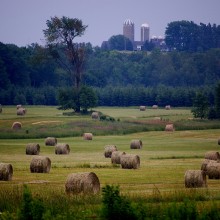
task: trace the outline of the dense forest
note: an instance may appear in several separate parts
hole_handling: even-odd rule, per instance
[[[201,45],[194,51],[186,47],[176,48],[176,45],[187,45],[183,43],[174,44],[174,41],[180,41],[180,38],[172,40],[172,36],[176,35],[177,30],[183,32],[180,27],[184,27],[183,30],[187,26],[196,28],[192,22],[173,22],[168,25],[166,32],[166,37],[170,50],[165,52],[156,47],[150,51],[130,51],[104,50],[99,47],[94,47],[89,43],[83,45],[86,47],[86,56],[82,81],[86,85],[92,87],[98,96],[98,105],[107,106],[118,106],[151,105],[156,104],[163,106],[168,104],[174,106],[192,106],[192,101],[197,91],[202,91],[207,95],[210,105],[213,105],[214,99],[214,89],[220,79],[220,49],[219,38],[213,37],[214,46],[211,42],[209,48],[203,40],[201,44],[206,46],[202,49]],[[6,44],[0,43],[0,103],[4,105],[14,104],[45,105],[58,105],[58,91],[63,88],[70,87],[73,83],[71,77],[56,59],[52,59],[52,56],[46,56],[46,48],[37,44],[33,44],[26,47],[21,47],[11,44]],[[219,26],[203,25],[203,32],[199,29],[203,36],[209,37],[209,43],[211,36],[216,36],[219,32]],[[202,39],[197,37],[200,43]],[[187,41],[185,36],[182,40]],[[212,35],[208,34],[208,29]],[[188,44],[192,46],[192,41]],[[184,36],[188,33],[184,32]]]

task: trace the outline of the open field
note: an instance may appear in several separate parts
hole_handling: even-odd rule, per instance
[[[102,122],[93,121],[89,115],[83,116],[64,116],[54,107],[28,107],[28,111],[27,115],[18,117],[14,108],[10,106],[5,108],[0,116],[0,131],[6,134],[6,138],[1,135],[0,144],[0,162],[11,163],[13,166],[14,172],[12,181],[0,181],[0,194],[11,189],[21,188],[23,184],[29,185],[32,192],[44,197],[58,192],[65,195],[65,190],[64,186],[68,174],[79,172],[95,172],[99,178],[102,188],[107,184],[112,185],[119,185],[122,193],[135,198],[146,200],[151,197],[160,196],[164,198],[170,198],[174,196],[180,197],[184,194],[190,195],[192,191],[184,187],[184,174],[187,169],[200,169],[206,151],[219,151],[219,146],[217,142],[220,135],[220,129],[186,130],[178,130],[174,132],[165,132],[164,127],[166,123],[171,121],[175,123],[188,123],[193,121],[187,119],[192,117],[191,113],[189,109],[175,109],[167,111],[163,109],[140,111],[136,108],[97,108],[96,110],[102,112],[115,118],[120,118],[120,122],[103,122],[105,124],[98,124]],[[80,132],[93,132],[93,125],[100,126],[102,130],[117,123],[121,123],[131,120],[129,123],[135,126],[137,121],[146,126],[150,125],[144,123],[148,118],[151,122],[154,117],[161,117],[165,119],[161,123],[163,130],[132,133],[126,134],[126,127],[124,136],[120,134],[108,135],[108,130],[102,135],[94,135],[93,140],[89,141],[83,140]],[[135,170],[123,169],[118,166],[112,166],[110,159],[104,157],[104,145],[113,144],[117,146],[118,150],[128,153],[140,155],[141,167]],[[32,156],[24,154],[27,143],[38,143],[40,146],[40,155],[48,156],[51,160],[52,166],[49,174],[42,174],[30,173],[30,163]],[[53,146],[45,146],[45,136],[39,137],[39,129],[43,130],[49,136],[57,134],[53,131],[62,126],[62,137],[57,138],[59,143],[65,143],[69,144],[71,150],[69,155],[55,155]],[[211,180],[207,179],[208,189],[197,189],[195,192],[204,196],[207,200],[212,199],[216,201],[220,200],[220,180]],[[90,125],[79,131],[78,136],[71,136],[68,132],[68,125],[75,122],[87,123]],[[23,126],[20,132],[28,136],[33,132],[35,137],[18,138],[11,129],[11,125],[14,121],[21,121]],[[130,149],[130,142],[134,139],[140,139],[143,143],[143,149]],[[67,129],[67,137],[65,137],[65,129]],[[28,134],[24,131],[29,130]]]

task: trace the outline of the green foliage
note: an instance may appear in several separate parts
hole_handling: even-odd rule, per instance
[[[115,120],[116,119],[110,116],[101,114],[103,115],[100,116],[100,120],[103,121],[109,121],[114,122]]]
[[[220,119],[220,81],[216,87],[215,92],[215,104],[216,118]]]
[[[199,91],[196,95],[195,99],[194,100],[193,105],[192,112],[195,118],[200,118],[202,119],[207,117],[208,112],[209,108],[209,104],[207,98],[207,97],[204,93],[200,92]]]
[[[118,51],[126,50],[131,51],[133,50],[133,46],[131,41],[127,38],[122,35],[115,35],[111,37],[108,41],[108,49],[111,50],[120,50]]]
[[[203,51],[207,50],[211,48],[217,48],[220,46],[219,42],[220,34],[219,35],[220,25],[216,26],[216,24],[212,25],[209,23],[208,25],[201,23],[198,25],[191,21],[187,21],[183,20],[184,21],[178,21],[170,22],[167,27],[166,29],[165,36],[165,40],[168,47],[172,50],[185,51],[194,52],[199,51]]]
[[[80,106],[81,107],[83,112],[87,112],[89,108],[92,108],[97,106],[97,97],[93,89],[89,87],[84,86],[80,88],[79,100]]]
[[[49,42],[55,43],[59,43],[64,41],[64,43],[68,43],[65,41],[72,41],[75,37],[83,35],[84,32],[87,27],[88,26],[83,25],[81,20],[74,18],[74,19],[63,16],[64,17],[59,18],[55,16],[56,17],[52,17],[51,20],[47,20],[47,22],[46,23],[48,28],[45,31],[44,29],[44,34],[46,38]]]
[[[102,189],[103,195],[103,202],[102,215],[104,219],[110,220],[114,219],[115,220],[124,220],[122,219],[133,220],[138,219],[136,212],[135,214],[135,210],[132,206],[131,203],[127,198],[123,197],[120,195],[119,186],[113,186],[107,185]]]
[[[84,86],[83,85],[80,89],[74,88],[70,88],[62,89],[59,91],[59,95],[58,97],[60,105],[62,105],[58,108],[64,110],[68,109],[72,109],[76,112],[79,112],[80,108],[82,108],[82,111],[86,113],[89,108],[96,107],[97,103],[97,97],[95,93],[91,88]]]
[[[216,112],[214,107],[213,107],[209,108],[209,109],[207,118],[211,120],[216,119]]]
[[[218,207],[214,202],[212,206],[210,207],[212,208],[206,209],[208,208],[204,208],[201,214],[201,217],[198,219],[205,220],[219,220],[220,218],[220,212]]]
[[[76,18],[69,18],[64,16],[60,18],[56,16],[52,18],[46,22],[48,28],[43,31],[47,42],[48,50],[51,56],[60,63],[63,68],[69,73],[70,73],[70,77],[71,81],[74,80],[74,87],[79,89],[81,85],[82,71],[85,60],[85,44],[78,44],[74,43],[74,39],[83,35],[87,27],[86,25],[83,25],[82,21]]]
[[[165,219],[170,219],[170,220],[174,219],[179,220],[185,220],[198,219],[199,214],[197,209],[195,201],[191,201],[187,199],[186,199],[183,201],[184,202],[179,204],[175,203],[171,204],[166,210],[167,214],[166,212],[167,218]]]
[[[22,202],[21,207],[18,213],[19,219],[24,220],[39,220],[43,219],[42,217],[45,210],[45,209],[44,205],[42,201],[38,199],[34,199],[31,194],[30,189],[25,185],[24,184],[23,194],[23,198]]]
[[[98,105],[113,106],[126,106],[143,105],[143,100],[149,105],[157,104],[160,106],[167,104],[173,106],[192,106],[192,98],[199,89],[206,91],[208,97],[211,105],[214,105],[215,86],[219,79],[219,69],[220,51],[218,48],[195,53],[172,51],[168,53],[157,50],[147,53],[144,51],[123,52],[115,51],[104,51],[99,48],[92,48],[91,45],[83,44],[74,44],[75,50],[82,62],[78,63],[79,71],[83,70],[83,75],[79,72],[75,74],[76,63],[72,66],[70,60],[66,55],[69,54],[67,48],[62,44],[57,44],[57,48],[45,48],[35,44],[25,48],[7,44],[0,43],[0,71],[1,75],[0,90],[0,103],[6,105],[17,104],[18,101],[29,104],[54,105],[58,105],[57,95],[57,91],[61,88],[73,86],[73,79],[77,80],[74,85],[83,84],[96,89],[98,96]],[[55,60],[51,58],[55,56]]]
[[[74,109],[74,111],[77,107],[77,103],[79,102],[78,99],[78,91],[74,88],[68,88],[64,89],[60,89],[58,94],[58,98],[60,106],[59,109],[65,110],[68,109]]]

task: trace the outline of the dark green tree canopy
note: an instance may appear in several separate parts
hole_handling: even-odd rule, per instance
[[[204,119],[202,118],[207,118],[209,107],[209,105],[207,97],[203,92],[197,92],[197,93],[194,99],[193,104],[192,112],[195,118],[199,118]]]
[[[74,39],[83,35],[87,27],[87,26],[82,24],[82,21],[76,18],[73,19],[65,17],[59,18],[55,16],[46,22],[48,28],[43,31],[47,42],[49,50],[54,58],[60,61],[66,69],[71,74],[75,84],[76,88],[80,88],[81,79],[83,70],[83,66],[85,57],[85,49],[84,44],[78,44],[74,43]],[[66,57],[69,62],[68,65],[65,59]],[[60,53],[63,49],[64,51],[61,56]]]
[[[96,107],[97,105],[97,97],[94,91],[90,88],[86,86],[82,86],[79,90],[75,88],[69,88],[60,90],[59,95],[59,101],[60,107],[58,108],[64,110],[68,109],[72,109],[75,111],[77,111],[79,105],[81,107],[83,112],[87,112],[89,108]]]
[[[166,29],[165,34],[165,40],[166,44],[170,50],[184,51],[193,52],[199,51],[199,52],[208,50],[212,48],[220,48],[220,25],[217,26],[216,24],[212,25],[211,24],[205,25],[207,24],[200,23],[200,25],[196,24],[192,21],[188,21],[182,20],[184,21],[176,21],[169,23]]]
[[[51,20],[47,20],[47,22],[46,23],[48,28],[47,29],[43,31],[48,43],[57,44],[67,44],[68,48],[72,46],[74,38],[79,36],[79,37],[83,35],[87,27],[87,26],[82,24],[82,21],[76,18],[70,18],[63,16],[62,18],[58,18],[56,15],[55,17],[51,17]]]
[[[127,50],[131,51],[133,50],[133,46],[131,41],[127,38],[122,35],[115,35],[113,36],[108,40],[109,50],[120,50],[118,51]]]

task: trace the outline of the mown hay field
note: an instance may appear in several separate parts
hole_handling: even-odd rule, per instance
[[[93,172],[98,176],[102,188],[107,184],[119,185],[122,193],[133,195],[137,197],[146,197],[150,196],[156,192],[162,195],[172,195],[190,190],[185,188],[184,181],[184,175],[187,170],[200,169],[206,152],[219,150],[218,140],[220,135],[220,129],[186,130],[182,130],[171,132],[166,132],[163,130],[132,133],[121,135],[109,135],[107,129],[105,135],[94,135],[92,140],[83,140],[82,132],[93,132],[94,124],[98,126],[102,126],[102,130],[107,126],[112,126],[116,123],[122,123],[126,120],[135,118],[139,121],[144,121],[148,118],[159,117],[165,117],[175,123],[176,121],[187,120],[192,117],[190,109],[176,109],[168,110],[162,109],[141,111],[137,108],[97,108],[96,111],[99,111],[115,118],[120,118],[120,122],[108,122],[100,125],[98,121],[94,121],[89,115],[81,116],[83,115],[65,116],[54,107],[26,107],[28,113],[24,116],[17,116],[14,107],[11,106],[3,108],[3,112],[0,116],[0,131],[8,135],[0,138],[0,162],[12,164],[14,172],[13,173],[12,181],[0,181],[0,190],[20,186],[23,184],[28,184],[32,190],[45,195],[47,192],[58,191],[65,194],[65,182],[67,177],[70,173],[85,172]],[[113,166],[111,163],[111,158],[105,158],[104,153],[104,147],[107,145],[116,145],[118,150],[131,154],[137,154],[140,158],[140,168],[136,169],[121,169],[120,165]],[[41,146],[39,155],[49,157],[51,161],[51,168],[49,173],[30,173],[30,163],[33,155],[25,155],[26,145],[29,143],[37,143]],[[55,146],[45,146],[45,137],[39,137],[37,128],[43,129],[50,137],[56,135],[56,128],[62,126],[62,136],[57,138],[57,143],[65,143],[69,145],[70,149],[70,153],[65,155],[59,155],[55,154]],[[214,196],[212,198],[220,198],[220,180],[207,180],[208,189],[197,189]],[[86,123],[93,126],[81,129],[78,136],[70,136],[67,124],[76,122],[74,121]],[[142,149],[130,149],[130,142],[135,139],[141,140],[143,144]],[[11,124],[15,121],[21,121],[22,125],[22,129],[18,131],[11,130]],[[25,138],[18,138],[12,134],[18,132],[22,132]],[[36,137],[32,138],[28,136],[32,132],[36,132]],[[164,120],[161,126],[166,125]],[[56,126],[54,131],[53,129],[54,123]],[[68,134],[65,138],[65,132]],[[31,128],[35,126],[35,130]]]

